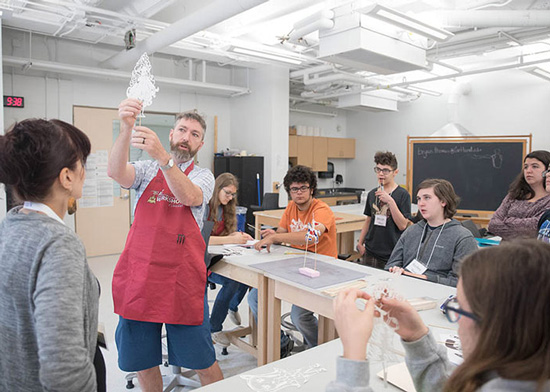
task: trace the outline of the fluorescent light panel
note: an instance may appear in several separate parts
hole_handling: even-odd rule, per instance
[[[550,81],[550,72],[538,67],[536,67],[529,70],[527,70],[527,72],[539,77],[548,81]]]
[[[452,37],[454,34],[446,30],[431,26],[417,19],[388,7],[378,4],[377,4],[365,12],[365,13],[372,17],[376,18],[413,32],[436,41],[445,41]]]
[[[293,64],[298,65],[302,62],[299,60],[275,54],[271,54],[263,52],[237,47],[233,47],[232,50],[234,52],[262,58]]]

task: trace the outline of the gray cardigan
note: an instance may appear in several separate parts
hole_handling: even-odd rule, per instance
[[[97,391],[96,378],[93,362],[97,340],[99,284],[88,266],[83,245],[74,232],[61,223],[45,215],[33,212],[27,215],[18,212],[20,207],[10,210],[0,228],[0,391]]]
[[[478,249],[477,243],[472,234],[457,221],[453,219],[446,224],[436,244],[436,240],[441,229],[437,228],[433,230],[426,243],[422,245],[419,261],[426,265],[433,249],[433,255],[425,273],[429,281],[456,287],[458,280],[458,274],[461,260],[468,255]],[[386,271],[395,266],[404,268],[416,258],[419,246],[426,224],[423,220],[406,229],[398,241],[385,267]]]
[[[447,379],[454,369],[453,365],[448,361],[445,347],[437,344],[431,332],[416,342],[402,342],[406,353],[406,364],[418,392],[428,391],[432,392],[441,391]],[[326,386],[326,392],[371,392],[372,390],[369,385],[370,374],[368,361],[354,361],[338,357],[337,362],[337,378]],[[495,374],[488,377],[488,381],[479,388],[479,392],[536,392],[537,383],[533,381],[524,381],[504,379]],[[550,391],[550,380],[545,385],[543,391]]]

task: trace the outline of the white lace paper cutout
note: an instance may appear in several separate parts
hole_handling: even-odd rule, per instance
[[[319,364],[315,364],[306,368],[302,368],[292,371],[278,368],[274,368],[271,373],[256,375],[241,375],[240,377],[246,381],[249,388],[256,392],[275,392],[288,387],[295,387],[299,388],[305,384],[313,375],[327,371]]]
[[[128,98],[134,98],[139,99],[142,103],[143,111],[146,107],[151,105],[153,100],[156,96],[156,94],[160,88],[155,86],[155,79],[151,72],[152,67],[147,52],[142,55],[136,64],[132,73],[131,81],[126,93]]]
[[[387,368],[389,363],[403,361],[399,356],[403,354],[394,347],[395,331],[400,327],[397,319],[391,316],[379,306],[375,304],[375,311],[380,312],[380,317],[375,317],[374,322],[373,330],[369,341],[368,356],[369,361],[374,362],[381,362],[383,366],[385,384],[387,382]],[[380,281],[375,284],[371,295],[378,303],[383,298],[395,299],[400,300],[404,300],[403,296],[395,289],[392,284],[401,279],[396,275],[392,281]]]

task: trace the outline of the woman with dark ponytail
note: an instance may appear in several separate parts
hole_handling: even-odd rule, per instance
[[[68,123],[57,120],[28,119],[15,124],[4,136],[0,136],[0,182],[9,186],[20,205],[10,210],[0,225],[0,375],[0,390],[5,391],[88,391],[105,390],[104,362],[97,345],[97,335],[99,284],[88,265],[83,244],[72,230],[65,225],[63,219],[67,212],[75,212],[75,200],[81,197],[85,174],[84,166],[91,149],[90,141],[84,133]]]

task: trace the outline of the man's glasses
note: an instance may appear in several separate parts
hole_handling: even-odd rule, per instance
[[[227,197],[235,198],[237,197],[237,193],[232,193],[232,192],[227,190],[223,188],[222,188],[225,193]]]
[[[303,193],[310,189],[310,187],[308,186],[303,186],[299,187],[291,187],[290,190],[291,193],[295,194],[299,192]]]
[[[447,318],[451,323],[455,323],[463,316],[467,317],[479,323],[481,320],[479,317],[472,313],[461,309],[456,298],[449,299],[445,304],[443,304],[442,308]]]
[[[373,169],[376,174],[380,173],[381,172],[385,175],[387,175],[394,171],[386,168],[382,169],[378,167],[374,167]]]

